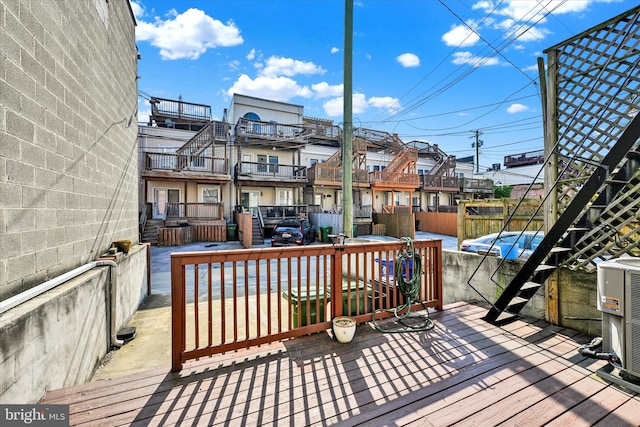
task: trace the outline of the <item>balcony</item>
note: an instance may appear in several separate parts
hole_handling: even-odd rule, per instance
[[[307,180],[306,172],[307,168],[305,166],[280,164],[259,162],[240,162],[234,167],[235,179],[239,182],[252,183],[256,185],[261,185],[268,181],[271,186],[275,183],[292,184],[304,185]]]
[[[493,180],[489,179],[484,179],[462,178],[460,181],[460,191],[463,193],[481,194],[492,195],[493,193],[494,184]]]
[[[270,122],[260,121],[240,118],[235,127],[235,135],[242,144],[255,145],[263,145],[266,141],[276,143],[273,145],[285,148],[293,142],[296,145],[300,144],[305,128],[301,125],[282,124],[274,121]]]
[[[343,166],[331,166],[324,163],[317,163],[308,168],[307,181],[310,185],[319,186],[342,187],[343,170]],[[363,169],[357,169],[352,171],[352,183],[354,187],[364,188],[369,187],[368,171]]]
[[[432,175],[420,175],[421,186],[422,190],[436,192],[438,191],[450,193],[457,193],[460,189],[459,185],[460,185],[458,177],[452,177]]]
[[[369,181],[372,187],[376,187],[376,189],[401,190],[414,190],[420,188],[420,178],[418,174],[412,174],[397,172],[375,171],[369,173]]]
[[[545,156],[544,154],[544,150],[540,150],[536,151],[528,152],[520,154],[505,156],[504,159],[504,164],[506,168],[539,164],[544,163]]]
[[[284,219],[291,219],[298,218],[301,216],[307,217],[307,205],[260,205],[259,208],[264,224],[265,228],[269,228],[274,226]]]
[[[230,176],[228,170],[228,160],[224,158],[205,156],[193,156],[171,153],[167,153],[143,152],[144,163],[142,174],[144,178],[177,179],[196,179],[209,181],[226,182],[230,182]]]
[[[218,221],[224,219],[224,205],[221,203],[198,203],[176,202],[166,202],[166,220],[167,224],[171,222],[190,221],[206,220],[209,221]]]

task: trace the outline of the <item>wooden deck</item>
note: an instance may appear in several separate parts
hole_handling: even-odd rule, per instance
[[[41,403],[69,403],[71,425],[320,425],[380,425],[404,426],[487,425],[527,426],[534,425],[580,426],[585,425],[618,426],[640,425],[640,397],[604,382],[594,374],[605,362],[582,358],[577,348],[591,339],[570,330],[551,326],[543,322],[524,319],[502,327],[496,327],[481,320],[487,308],[467,303],[455,303],[431,314],[436,326],[432,331],[406,334],[383,334],[361,323],[352,344],[339,344],[324,333],[189,362],[180,373],[169,373],[169,367],[49,392]]]

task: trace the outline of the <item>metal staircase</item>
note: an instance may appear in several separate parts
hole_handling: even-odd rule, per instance
[[[493,303],[483,296],[492,305],[484,319],[493,323],[505,323],[516,318],[527,303],[559,267],[593,270],[599,261],[626,254],[640,257],[640,152],[640,5],[626,12],[546,50],[548,58],[546,68],[540,58],[541,79],[545,132],[545,187],[547,191],[544,202],[546,230],[543,240],[523,264]]]
[[[587,234],[597,229],[597,218],[610,204],[625,186],[637,184],[640,158],[637,152],[632,151],[640,137],[640,116],[636,116],[610,151],[603,159],[600,165],[594,165],[592,173],[580,190],[574,197],[555,223],[545,235],[542,241],[508,285],[486,315],[484,320],[499,324],[513,320],[538,289],[542,287],[547,278],[566,260],[577,245]],[[619,169],[615,170],[622,161],[623,165]],[[596,253],[598,248],[591,248]]]

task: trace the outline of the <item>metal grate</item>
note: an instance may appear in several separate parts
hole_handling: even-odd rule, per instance
[[[631,340],[626,342],[627,353],[631,353],[630,357],[628,358],[630,362],[626,368],[636,376],[640,376],[640,275],[630,274],[629,292],[630,294],[630,308],[629,313],[627,313],[630,331],[627,337]]]

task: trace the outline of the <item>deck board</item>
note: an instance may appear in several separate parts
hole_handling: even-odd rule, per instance
[[[188,362],[180,373],[170,373],[168,367],[120,378],[99,381],[49,392],[41,403],[69,403],[71,425],[325,425],[496,425],[502,423],[506,425],[638,425],[640,421],[640,398],[608,384],[593,375],[605,362],[583,358],[578,352],[579,345],[589,342],[589,337],[532,319],[521,319],[499,328],[482,320],[487,308],[469,303],[455,303],[431,314],[436,326],[432,331],[406,334],[382,334],[367,324],[360,324],[352,344],[339,344],[323,333]]]

